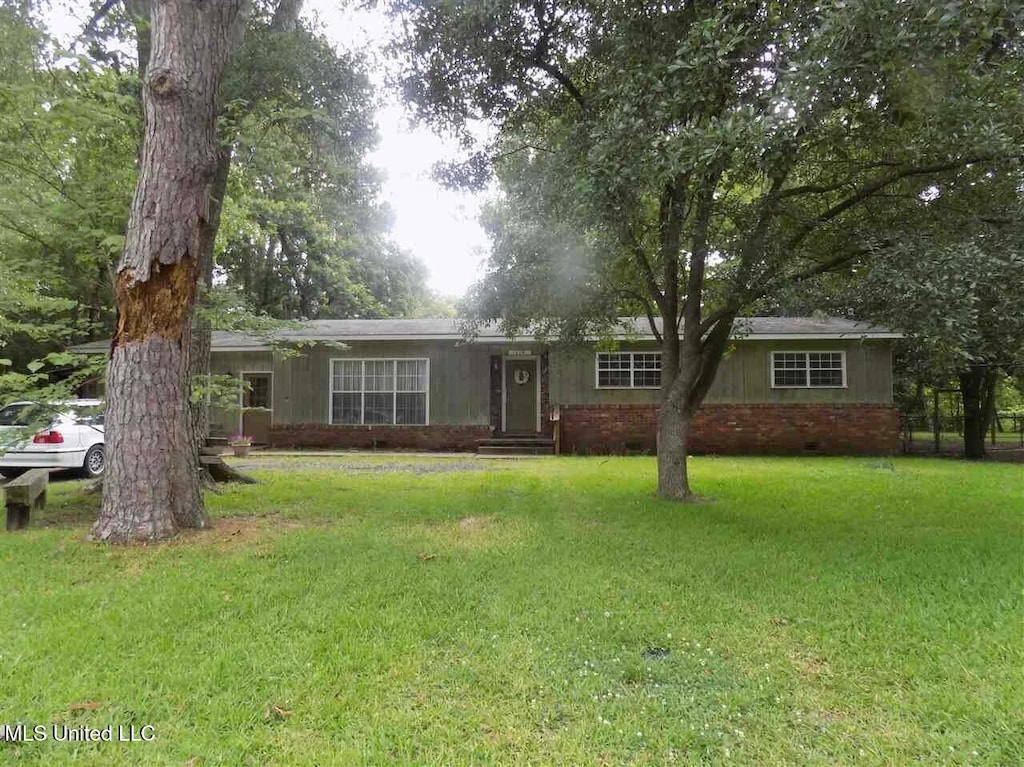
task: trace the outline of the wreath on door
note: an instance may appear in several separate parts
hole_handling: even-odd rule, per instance
[[[513,373],[513,379],[517,385],[522,385],[528,383],[530,380],[530,371],[520,368]]]

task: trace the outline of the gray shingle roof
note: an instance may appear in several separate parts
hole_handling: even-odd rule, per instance
[[[357,319],[353,320],[318,320],[306,322],[301,329],[286,329],[275,334],[275,338],[282,341],[433,340],[458,340],[463,338],[458,319]],[[899,338],[901,334],[877,325],[839,318],[819,319],[804,317],[755,317],[737,320],[734,336],[753,340]],[[245,334],[213,331],[210,348],[217,351],[237,351],[265,349],[269,345],[266,339]],[[653,338],[646,318],[623,318],[621,337],[638,338]],[[480,342],[500,342],[509,340],[495,324],[481,327],[475,339]],[[72,347],[72,351],[83,353],[103,353],[109,349],[109,341],[97,341]],[[533,336],[516,336],[519,341],[533,341]]]

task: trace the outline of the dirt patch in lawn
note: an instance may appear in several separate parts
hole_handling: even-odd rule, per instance
[[[309,522],[283,518],[278,515],[236,516],[211,519],[208,529],[183,531],[171,541],[169,545],[191,545],[210,546],[226,549],[242,547],[288,532],[312,526]]]
[[[793,666],[802,676],[809,677],[814,677],[822,675],[829,675],[831,670],[827,659],[808,651],[793,651],[788,654],[788,659]]]
[[[296,520],[276,515],[219,517],[211,519],[207,528],[182,530],[172,539],[156,543],[142,542],[121,544],[109,548],[113,557],[117,552],[149,549],[156,551],[171,549],[176,547],[209,548],[226,551],[255,547],[262,543],[268,543],[285,534],[303,529],[336,525],[335,520]]]
[[[431,559],[430,555],[446,551],[498,550],[521,545],[533,533],[530,526],[525,520],[504,518],[494,515],[465,516],[455,521],[429,522],[406,525],[401,528],[402,536],[409,539],[422,559]]]
[[[284,535],[302,529],[329,525],[333,522],[301,521],[284,518],[278,515],[236,516],[211,519],[208,527],[200,530],[184,530],[170,540],[158,543],[137,542],[108,547],[107,558],[125,576],[138,577],[163,561],[169,553],[185,547],[194,550],[210,550],[223,554],[248,551],[255,557],[268,556],[273,548],[272,544]],[[67,542],[63,541],[58,548],[62,552]],[[79,539],[88,542],[88,536],[84,535]]]

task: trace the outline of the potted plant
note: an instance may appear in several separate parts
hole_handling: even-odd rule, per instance
[[[231,437],[229,443],[236,457],[244,457],[248,455],[252,443],[252,439],[249,435],[238,434]]]

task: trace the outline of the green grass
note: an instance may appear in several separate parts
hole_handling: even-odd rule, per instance
[[[480,462],[481,471],[408,473],[423,461],[350,458],[328,471],[264,471],[260,487],[237,487],[207,499],[217,528],[161,547],[111,548],[83,541],[89,511],[76,483],[55,483],[42,526],[0,538],[0,723],[154,726],[155,742],[0,744],[0,759],[29,764],[732,764],[1016,765],[1024,761],[1024,604],[1024,474],[1020,466],[905,459],[694,459],[695,484],[713,502],[683,507],[653,499],[653,459],[633,458]],[[466,467],[468,462],[441,458],[427,467]]]
[[[1013,447],[1023,444],[1021,432],[1001,431],[996,434],[996,447]],[[940,436],[940,440],[944,445],[963,448],[963,435],[956,432],[943,431]],[[934,433],[930,431],[915,430],[908,436],[911,441],[930,444],[934,441]],[[985,447],[992,447],[991,435],[986,432]]]

